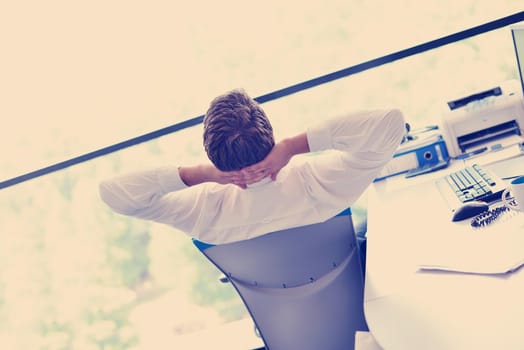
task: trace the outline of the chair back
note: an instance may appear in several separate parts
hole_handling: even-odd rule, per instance
[[[270,233],[248,240],[213,246],[194,240],[195,244],[208,259],[227,276],[243,301],[258,329],[267,350],[287,350],[291,349],[312,350],[341,350],[354,349],[355,330],[368,331],[363,311],[363,279],[350,210],[346,211],[322,223],[288,229]]]

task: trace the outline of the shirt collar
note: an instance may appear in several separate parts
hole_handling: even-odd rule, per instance
[[[254,188],[259,187],[271,182],[272,180],[270,176],[267,176],[259,181],[252,184],[248,184],[247,187],[248,188]]]

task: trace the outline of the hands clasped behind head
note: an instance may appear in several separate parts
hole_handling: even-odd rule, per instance
[[[275,146],[264,159],[257,163],[248,166],[236,171],[227,172],[237,181],[233,183],[243,188],[246,188],[246,186],[257,182],[268,176],[275,182],[277,175],[282,168],[287,165],[292,156],[292,154],[282,142],[275,145]]]
[[[256,168],[251,168],[251,166],[241,169],[241,170],[226,172],[227,175],[233,184],[237,185],[243,188],[254,183],[258,182],[269,175],[269,172],[264,168],[254,167]]]

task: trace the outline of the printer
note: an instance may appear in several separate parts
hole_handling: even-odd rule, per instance
[[[521,87],[516,80],[509,80],[491,89],[472,94],[455,100],[448,101],[441,119],[442,132],[450,157],[456,157],[471,152],[486,148],[504,147],[524,141],[524,105]]]

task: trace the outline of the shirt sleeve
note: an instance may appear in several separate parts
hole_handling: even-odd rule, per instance
[[[118,213],[168,224],[181,229],[187,232],[192,230],[195,222],[199,214],[195,207],[186,205],[189,199],[192,203],[196,199],[190,191],[181,191],[189,188],[182,180],[177,166],[165,166],[121,175],[101,182],[99,186],[100,197],[111,209]]]
[[[328,150],[337,150],[327,153],[322,152],[316,157],[312,157],[302,169],[301,174],[307,184],[307,192],[314,201],[321,203],[335,203],[341,207],[349,205],[356,201],[365,190],[373,181],[382,169],[392,157],[400,144],[405,132],[405,123],[402,113],[398,109],[357,112],[329,120],[307,130],[308,143],[312,152]]]
[[[357,112],[335,118],[328,120],[308,129],[307,136],[311,152],[334,149],[346,152],[356,153],[364,151],[373,152],[387,152],[397,148],[405,132],[405,122],[402,113],[396,109],[381,111],[381,110]]]

